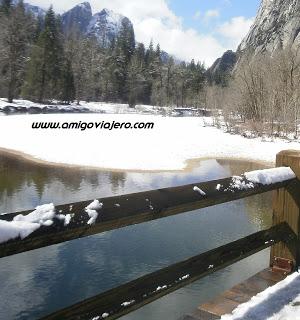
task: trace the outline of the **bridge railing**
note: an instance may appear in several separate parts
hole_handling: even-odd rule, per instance
[[[43,319],[116,319],[195,281],[262,250],[272,246],[270,264],[279,270],[285,268],[285,262],[289,265],[291,271],[300,265],[299,225],[300,191],[300,152],[294,151],[283,151],[277,155],[276,167],[290,167],[297,176],[275,182],[262,183],[247,179],[247,175],[187,185],[101,199],[102,208],[98,210],[98,217],[92,226],[87,223],[90,219],[85,209],[92,201],[87,201],[57,206],[55,211],[64,215],[72,213],[71,222],[67,226],[59,219],[54,219],[52,226],[43,226],[24,239],[17,238],[0,244],[0,258],[112,230],[163,218],[244,198],[270,191],[274,191],[273,202],[273,226],[266,230],[261,231],[152,273],[83,301],[47,316]],[[19,214],[26,215],[33,210],[3,215],[2,220],[10,221]]]

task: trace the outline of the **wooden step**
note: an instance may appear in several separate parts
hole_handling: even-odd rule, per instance
[[[254,296],[268,288],[283,280],[287,276],[276,272],[272,272],[271,267],[260,272],[243,282],[235,286],[216,297],[212,300],[202,304],[198,307],[196,311],[181,318],[180,320],[213,320],[218,319],[225,314],[229,314],[241,304],[247,302]]]

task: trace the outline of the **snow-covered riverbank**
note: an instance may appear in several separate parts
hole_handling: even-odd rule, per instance
[[[138,105],[134,108],[129,108],[128,104],[107,103],[97,102],[81,102],[78,106],[75,102],[69,105],[59,104],[60,103],[47,104],[43,104],[37,103],[27,100],[20,100],[16,99],[13,103],[8,103],[6,99],[0,97],[0,114],[6,115],[21,114],[32,114],[43,113],[47,114],[52,113],[89,113],[97,113],[120,114],[163,114],[167,112],[167,108],[163,108],[155,106],[142,105]]]
[[[260,139],[249,139],[226,133],[216,128],[206,126],[209,118],[189,117],[183,118],[165,117],[152,115],[126,114],[50,114],[48,115],[18,115],[6,117],[0,117],[0,147],[22,153],[35,159],[60,164],[87,166],[111,169],[140,170],[181,170],[186,168],[188,159],[205,158],[229,158],[268,162],[274,164],[276,153],[284,149],[295,149],[300,150],[300,144],[296,142],[291,143],[280,140],[273,142],[265,142]],[[32,122],[47,122],[87,122],[129,122],[133,124],[137,122],[154,122],[154,128],[147,130],[137,130],[115,129],[110,131],[102,129],[93,129],[82,131],[78,129],[64,130],[38,129],[32,130]]]

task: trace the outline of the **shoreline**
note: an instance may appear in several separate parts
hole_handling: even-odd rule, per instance
[[[185,167],[182,169],[174,169],[168,170],[164,169],[160,170],[153,170],[135,169],[109,168],[93,166],[88,166],[72,164],[53,162],[37,158],[33,156],[20,151],[0,147],[0,155],[4,155],[15,158],[17,160],[22,160],[32,164],[40,165],[50,167],[61,168],[65,168],[77,170],[86,170],[108,172],[122,172],[145,173],[173,172],[191,172],[197,165],[200,161],[211,160],[229,161],[246,162],[261,165],[265,167],[274,167],[274,163],[269,161],[256,160],[252,160],[236,157],[204,157],[189,159],[185,160]]]

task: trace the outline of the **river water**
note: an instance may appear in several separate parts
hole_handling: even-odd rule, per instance
[[[143,275],[266,228],[271,225],[271,194],[261,195],[148,223],[129,227],[54,246],[0,259],[0,319],[35,319],[134,279]],[[71,202],[193,183],[226,177],[255,169],[262,168],[262,165],[237,161],[213,160],[194,161],[194,167],[188,171],[176,172],[108,172],[97,170],[47,166],[26,161],[10,155],[0,155],[0,212],[13,212],[33,208],[37,205],[52,202],[56,205]],[[264,251],[175,292],[121,319],[126,320],[144,320],[177,319],[182,315],[193,310],[201,303],[268,266],[269,250]]]

